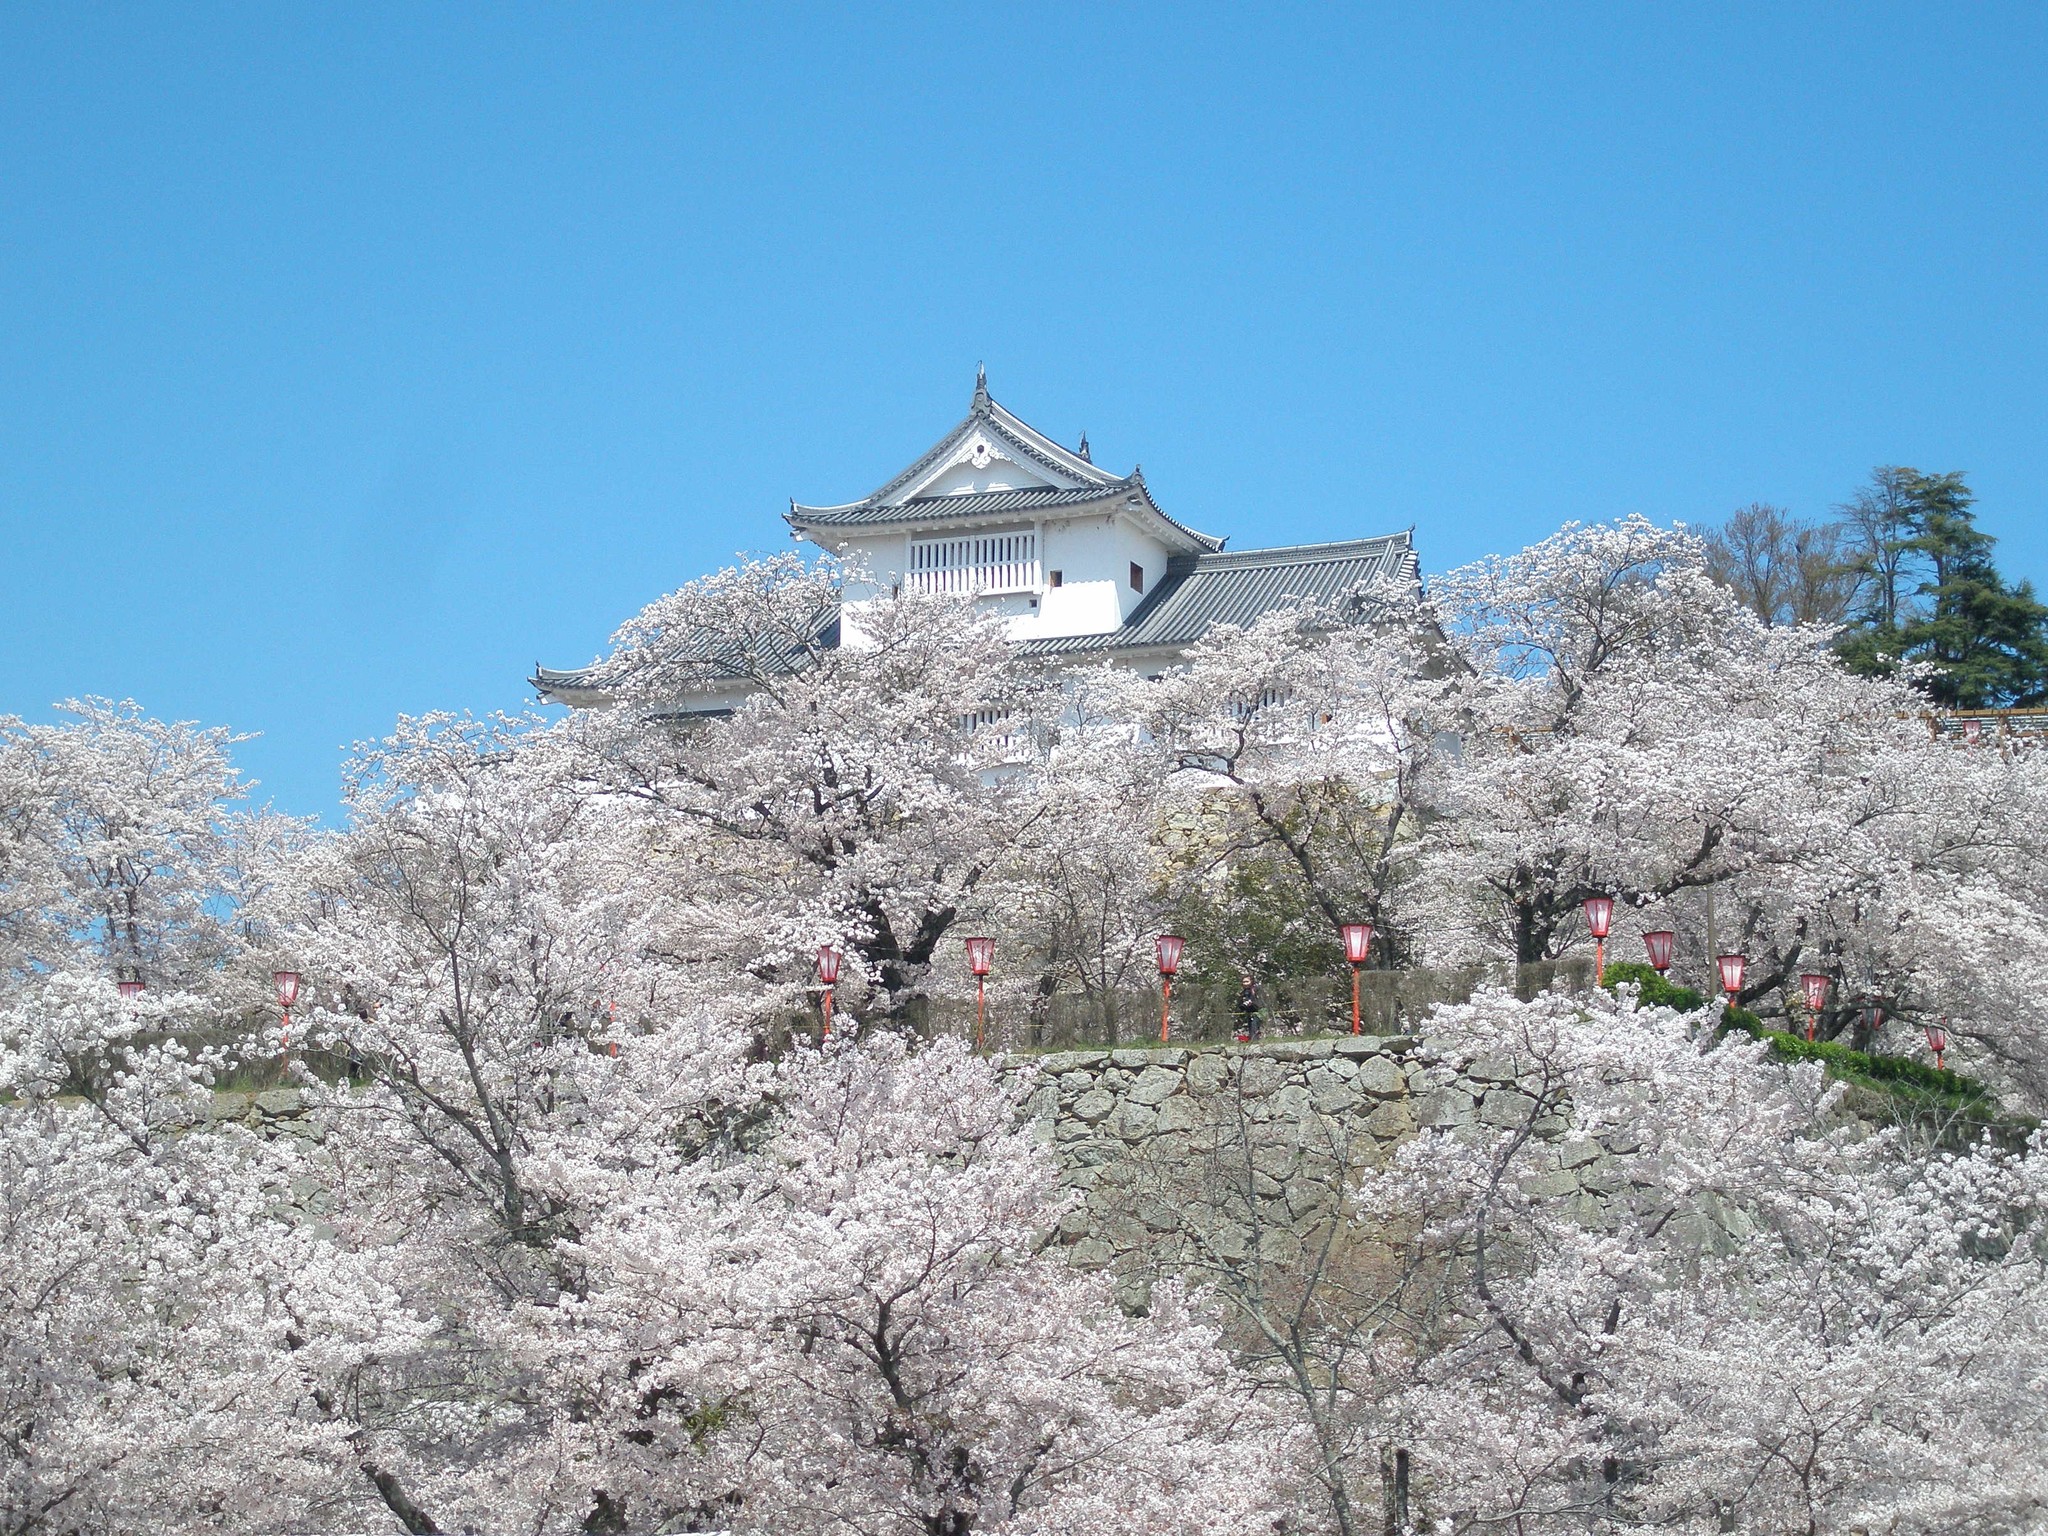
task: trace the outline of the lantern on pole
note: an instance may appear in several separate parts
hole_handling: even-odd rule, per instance
[[[1184,941],[1181,937],[1169,934],[1157,936],[1155,943],[1155,960],[1162,982],[1162,1008],[1160,1038],[1162,1044],[1168,1040],[1169,1026],[1171,986],[1180,964]]]
[[[121,996],[125,999],[132,1002],[140,997],[146,990],[146,983],[138,979],[117,981],[117,988]]]
[[[1661,930],[1643,933],[1643,939],[1650,964],[1660,977],[1667,974],[1672,964],[1673,950],[1676,935],[1674,931]]]
[[[1801,979],[1807,1012],[1806,1037],[1811,1042],[1815,1037],[1818,1017],[1825,1005],[1830,980],[1826,975],[1818,973],[1803,973]]]
[[[1742,988],[1746,969],[1746,957],[1740,954],[1722,954],[1716,960],[1721,986],[1731,1007]]]
[[[1610,932],[1614,901],[1609,896],[1594,896],[1585,899],[1582,905],[1589,932],[1596,938],[1596,985],[1600,984],[1604,976],[1604,943]]]
[[[1352,992],[1353,1035],[1361,1034],[1359,970],[1367,960],[1375,929],[1373,924],[1353,923],[1342,925],[1341,930],[1346,959],[1351,968]]]
[[[1934,1056],[1936,1069],[1943,1070],[1943,1056],[1948,1046],[1948,1039],[1945,1026],[1945,1017],[1923,1026],[1928,1045]]]
[[[290,1009],[298,997],[302,979],[300,973],[287,970],[273,971],[273,980],[282,1014],[281,1046],[283,1059],[288,1062],[290,1042]]]
[[[995,941],[992,937],[976,936],[965,938],[965,945],[969,966],[977,981],[977,1024],[975,1040],[977,1050],[982,1049],[985,1019],[985,981],[992,968]]]
[[[821,1002],[822,1038],[829,1038],[833,1008],[834,989],[839,976],[843,957],[841,952],[834,946],[828,944],[817,947],[815,961],[817,976],[824,989]]]

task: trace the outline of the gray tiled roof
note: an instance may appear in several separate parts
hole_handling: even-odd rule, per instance
[[[1278,608],[1300,602],[1325,602],[1370,588],[1391,595],[1412,593],[1419,585],[1419,566],[1409,531],[1378,538],[1199,555],[1170,560],[1165,575],[1122,627],[1114,631],[1024,642],[1018,649],[1026,656],[1053,657],[1186,646],[1217,625],[1244,626]],[[800,665],[805,650],[796,643],[771,642],[742,666],[738,658],[705,652],[680,658],[696,662],[706,683],[743,677],[752,669],[792,672]],[[541,693],[603,691],[625,680],[609,663],[568,671],[538,668],[532,682]],[[822,623],[817,643],[829,649],[839,643],[837,614]]]
[[[968,517],[1018,510],[1040,511],[1051,508],[1081,505],[1119,496],[1132,490],[1135,483],[1127,478],[1106,486],[1090,486],[1071,489],[1049,486],[925,497],[892,504],[865,502],[824,509],[793,504],[789,520],[801,526],[840,527],[927,521],[939,517]]]
[[[1170,530],[1167,545],[1182,543],[1196,551],[1220,550],[1226,541],[1193,529],[1164,513],[1152,499],[1140,469],[1120,478],[1022,422],[988,395],[985,376],[979,373],[969,415],[904,470],[862,500],[837,506],[811,506],[792,501],[786,519],[794,530],[891,526],[974,517],[1013,511],[1034,513],[1126,497]],[[1034,465],[1064,484],[948,496],[909,497],[906,493],[952,453],[971,434],[981,434],[1002,442],[1019,465]]]
[[[1171,560],[1163,578],[1118,631],[1031,641],[1019,647],[1025,655],[1048,656],[1188,645],[1217,625],[1245,626],[1264,614],[1291,603],[1328,601],[1369,586],[1391,593],[1413,591],[1419,580],[1419,569],[1409,532],[1379,538],[1202,555]]]
[[[703,636],[692,636],[677,645],[667,663],[678,672],[690,674],[694,686],[710,686],[762,676],[794,674],[803,663],[808,647],[792,636],[761,632],[753,637],[751,653],[743,653],[737,645],[719,646],[707,643]],[[618,687],[627,681],[631,670],[613,657],[580,669],[560,670],[538,667],[530,681],[539,693],[602,691]],[[829,650],[839,645],[840,618],[836,609],[818,615],[818,626],[809,646]]]
[[[917,498],[899,503],[870,499],[837,507],[813,507],[793,502],[785,518],[794,529],[891,526],[968,518],[1009,511],[1027,511],[1039,516],[1048,510],[1121,500],[1147,510],[1201,551],[1221,551],[1226,540],[1191,528],[1168,515],[1153,501],[1140,470],[1102,485],[1068,489],[1051,486]]]

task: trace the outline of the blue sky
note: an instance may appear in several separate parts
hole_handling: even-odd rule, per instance
[[[2006,567],[2048,586],[2046,13],[2037,7],[1002,7],[10,7],[0,12],[0,708],[39,717],[62,695],[132,696],[153,712],[261,733],[240,755],[281,809],[334,817],[341,745],[383,732],[400,712],[521,707],[532,663],[581,664],[642,603],[743,550],[781,547],[783,506],[864,495],[964,412],[978,359],[1005,405],[1120,471],[1139,460],[1167,510],[1240,546],[1415,529],[1429,571],[1532,541],[1570,517],[1713,521],[1754,498],[1818,515],[1881,462],[1968,471]]]

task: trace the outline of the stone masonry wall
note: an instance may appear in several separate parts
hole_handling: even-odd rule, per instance
[[[1084,1192],[1084,1203],[1063,1219],[1057,1236],[1072,1263],[1089,1268],[1109,1267],[1138,1287],[1154,1272],[1255,1258],[1285,1265],[1299,1256],[1302,1238],[1334,1209],[1346,1184],[1424,1126],[1523,1125],[1535,1106],[1506,1059],[1455,1063],[1426,1039],[1360,1036],[1204,1046],[1078,1050],[1010,1059],[1004,1070],[1038,1074],[1026,1107],[1038,1134],[1057,1151],[1066,1185]],[[1599,1147],[1565,1138],[1563,1122],[1547,1129],[1548,1193],[1584,1198],[1586,1219],[1597,1219],[1598,1199],[1613,1165]]]

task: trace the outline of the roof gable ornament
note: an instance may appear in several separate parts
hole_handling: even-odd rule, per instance
[[[1080,458],[1084,461],[1092,464],[1092,455],[1088,438],[1085,429],[1081,432],[1077,451]]]
[[[1174,551],[1190,554],[1221,549],[1223,541],[1179,524],[1154,504],[1139,472],[1121,478],[1095,465],[1084,435],[1080,451],[1064,447],[1013,415],[988,395],[985,364],[978,364],[974,400],[968,416],[910,465],[862,500],[835,506],[811,506],[792,501],[787,519],[799,538],[809,529],[927,525],[934,520],[1014,515],[1027,510],[1041,515],[1065,507],[1105,510],[1113,505],[1135,516]]]

